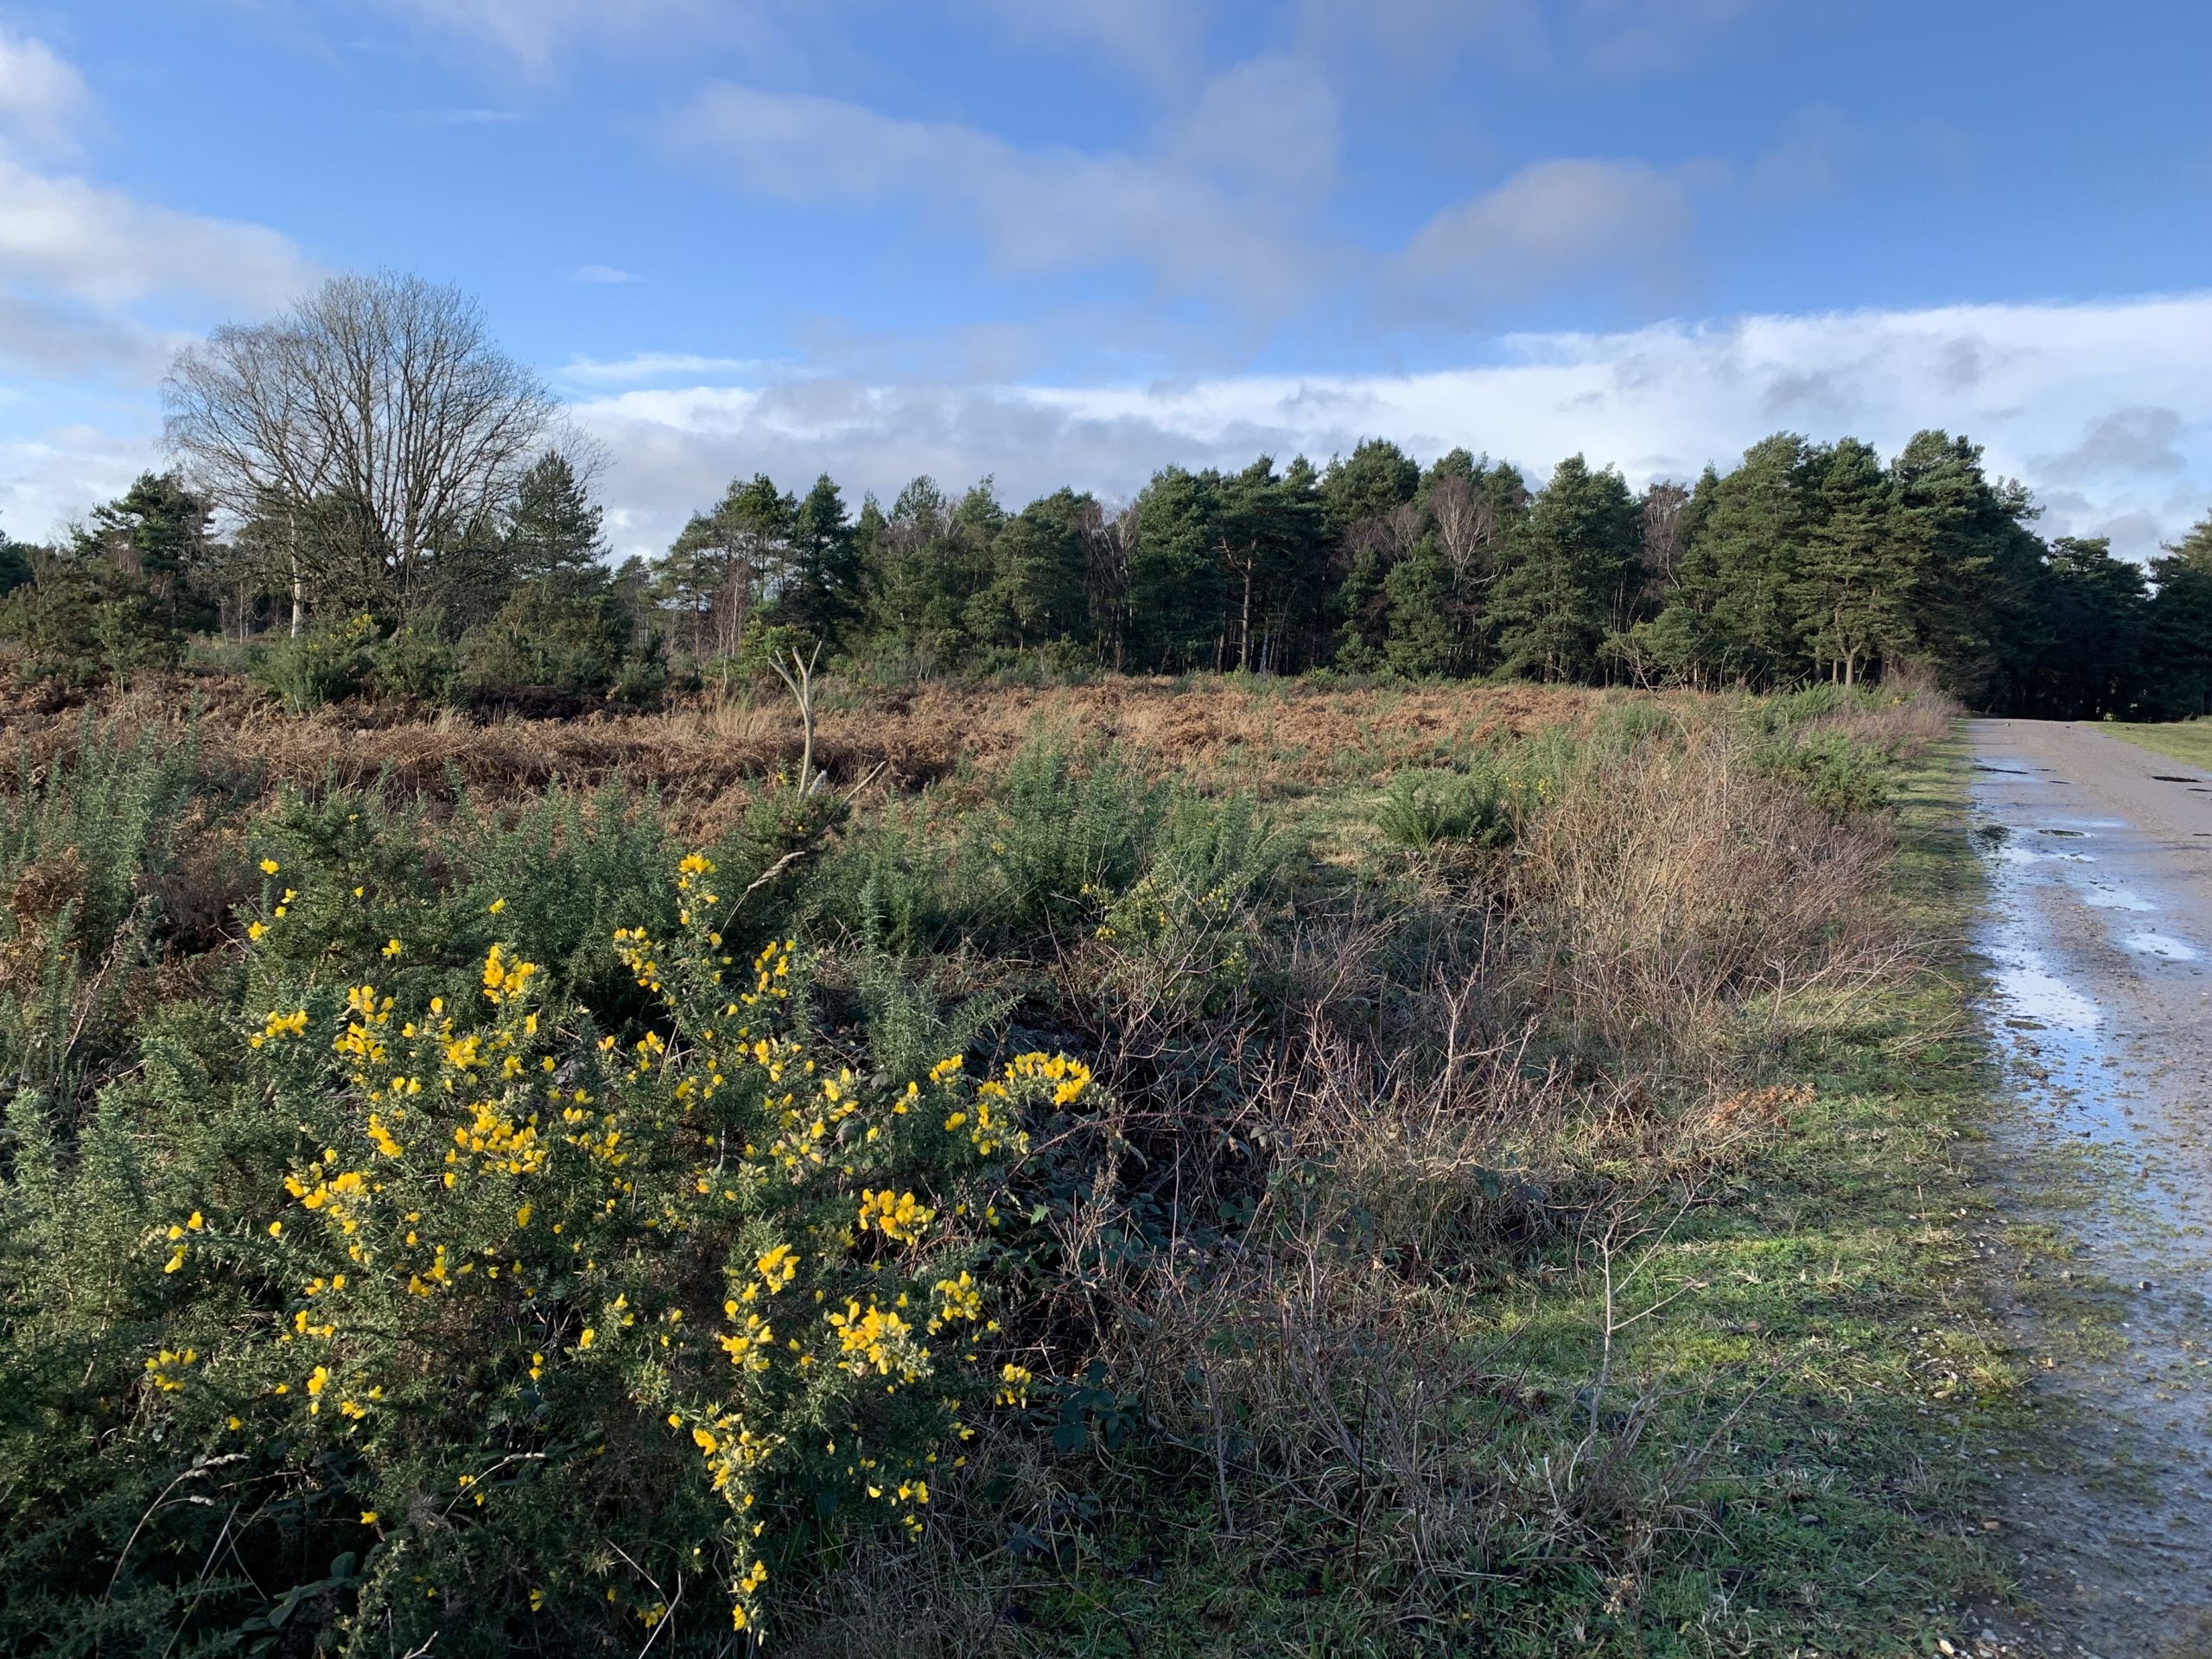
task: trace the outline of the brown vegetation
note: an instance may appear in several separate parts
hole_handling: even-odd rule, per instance
[[[971,774],[987,779],[1040,729],[1114,747],[1146,769],[1267,790],[1383,776],[1403,766],[1435,763],[1491,741],[1586,720],[1593,699],[1578,690],[1525,685],[1343,690],[1274,683],[1119,677],[1046,690],[944,681],[885,692],[830,681],[823,687],[815,758],[841,785],[874,775],[880,792]],[[587,788],[613,779],[659,790],[665,807],[689,828],[712,829],[764,778],[797,766],[802,743],[779,687],[725,701],[703,696],[658,714],[598,714],[574,721],[512,716],[485,720],[349,702],[299,715],[283,711],[268,692],[238,676],[145,676],[126,693],[87,698],[32,689],[0,708],[0,738],[35,769],[74,748],[86,715],[179,743],[196,740],[212,769],[266,786],[335,781],[450,801],[458,785],[483,804],[536,794],[555,781]]]

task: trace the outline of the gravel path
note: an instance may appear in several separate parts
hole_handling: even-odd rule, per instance
[[[2019,1267],[2005,1288],[2018,1342],[2031,1359],[2031,1394],[2048,1430],[2004,1470],[2001,1524],[2027,1599],[2026,1618],[2005,1637],[2048,1653],[2121,1658],[2212,1656],[2212,776],[2084,725],[2018,721],[1973,721],[1974,833],[1988,867],[1991,902],[1977,937],[1993,987],[1986,1013],[2015,1087],[1989,1149],[1999,1220]]]

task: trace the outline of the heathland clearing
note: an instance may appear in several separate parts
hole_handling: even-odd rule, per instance
[[[961,683],[822,686],[811,754],[830,786],[802,789],[803,736],[773,696],[585,721],[411,720],[356,702],[289,715],[222,678],[9,716],[22,765],[5,798],[10,1117],[6,1278],[8,1640],[76,1620],[119,1653],[302,1618],[349,1654],[443,1642],[721,1651],[735,1605],[795,1653],[866,1651],[887,1622],[931,1654],[1344,1652],[1886,1653],[1961,1635],[2008,1593],[1990,1532],[1997,1443],[2028,1430],[2015,1361],[1984,1306],[1969,1156],[1988,1084],[1958,962],[1972,868],[1948,706],[1892,690],[1783,696],[1120,680],[1039,690]],[[760,962],[780,1048],[668,1001],[688,956]],[[384,1079],[327,1069],[438,1017],[461,1021],[422,1064],[423,1129],[395,1134]],[[816,1118],[775,1103],[800,1053],[830,1081]],[[565,1096],[543,1158],[529,1115],[539,1065]],[[810,1393],[817,1365],[893,1389]],[[910,1080],[948,1147],[899,1118]],[[378,1180],[410,1192],[404,1218],[377,1209]],[[775,1346],[742,1322],[772,1304]],[[219,1541],[242,1571],[204,1579]]]

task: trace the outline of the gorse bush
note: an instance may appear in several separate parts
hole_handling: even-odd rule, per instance
[[[1512,791],[1506,779],[1487,764],[1478,762],[1465,772],[1425,770],[1402,772],[1390,780],[1375,810],[1375,825],[1389,842],[1417,852],[1429,853],[1446,844],[1492,849],[1508,844],[1516,832]]]
[[[454,651],[429,626],[411,624],[398,628],[375,647],[368,671],[368,684],[379,699],[402,699],[431,706],[452,702],[458,688],[458,661]]]
[[[982,925],[988,918],[988,899],[971,857],[963,868],[964,843],[947,844],[933,834],[918,805],[893,805],[857,827],[811,884],[807,909],[833,937],[860,939],[902,957],[932,951],[961,931]]]
[[[1896,759],[1893,745],[1866,741],[1848,730],[1817,728],[1789,731],[1759,745],[1752,753],[1752,765],[1763,774],[1783,780],[1839,821],[1884,807],[1890,800],[1890,779]]]
[[[275,692],[289,710],[302,712],[344,699],[362,689],[372,669],[378,631],[374,620],[365,613],[320,625],[297,636],[276,642],[263,650],[251,669],[252,676]]]
[[[624,1044],[582,1008],[546,1003],[537,967],[495,943],[465,986],[391,985],[394,956],[305,981],[265,954],[251,964],[238,1096],[265,1128],[222,1160],[124,1203],[103,1156],[68,1176],[42,1135],[10,1195],[22,1249],[54,1248],[58,1217],[89,1202],[115,1245],[118,1216],[152,1211],[117,1265],[145,1340],[132,1377],[117,1374],[128,1344],[106,1345],[103,1398],[137,1397],[124,1432],[208,1493],[283,1497],[290,1529],[319,1539],[330,1566],[308,1588],[346,1606],[326,1620],[338,1651],[400,1653],[435,1639],[460,1651],[595,1649],[668,1624],[672,1650],[719,1650],[729,1630],[761,1628],[783,1578],[805,1576],[825,1543],[870,1529],[918,1529],[934,1482],[961,1459],[966,1415],[1024,1397],[1027,1373],[995,1360],[997,1196],[1007,1161],[1026,1150],[1025,1114],[1074,1107],[1091,1089],[1081,1064],[1032,1052],[972,1078],[957,1049],[921,1067],[931,1032],[911,998],[888,1022],[887,1055],[812,1030],[795,944],[775,940],[746,962],[725,947],[712,861],[683,860],[673,933],[624,929],[616,949],[659,1017]],[[159,1574],[205,1541],[156,1526],[124,1586],[146,1629],[220,1628],[245,1587],[221,1580],[182,1607]],[[317,912],[283,887],[256,931],[266,941]],[[284,1152],[242,1180],[241,1156]]]
[[[161,887],[175,858],[180,825],[198,785],[192,751],[162,752],[150,739],[126,745],[86,721],[73,753],[40,775],[23,760],[13,796],[0,798],[0,882],[9,909],[0,936],[0,1063],[13,1090],[73,1113],[79,1095],[106,1060],[129,1045],[128,1018],[161,917]]]
[[[995,813],[983,831],[989,864],[1001,883],[1001,901],[1011,920],[1028,925],[1069,918],[1093,906],[1096,898],[1123,890],[1136,878],[1167,803],[1163,787],[1148,783],[1109,754],[1077,755],[1059,742],[1042,739],[1024,747],[1009,764]]]

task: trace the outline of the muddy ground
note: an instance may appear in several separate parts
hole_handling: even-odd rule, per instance
[[[2028,1363],[2038,1430],[2004,1459],[2001,1526],[2023,1595],[2004,1636],[2030,1651],[2121,1658],[2212,1655],[2212,776],[2086,726],[2051,722],[1974,721],[1974,831],[1988,868],[1990,899],[1976,943],[1990,970],[1989,1021],[2014,1087],[1986,1149],[1993,1198],[1991,1259],[2003,1265],[2003,1308]]]

